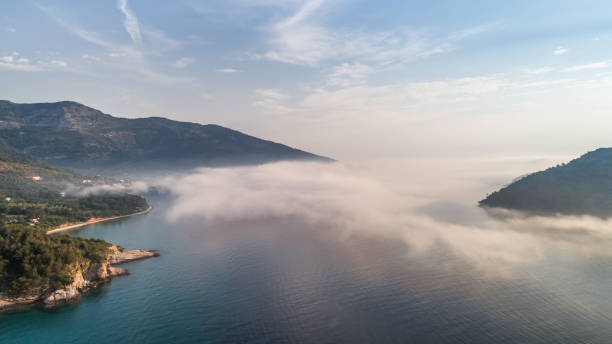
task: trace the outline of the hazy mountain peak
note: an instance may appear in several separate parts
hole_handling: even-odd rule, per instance
[[[329,161],[329,159],[273,142],[264,140],[221,126],[176,121],[161,117],[153,117],[129,119],[111,116],[100,111],[72,101],[49,103],[20,104],[2,100],[0,104],[0,139],[8,146],[41,159],[51,164],[81,170],[100,169],[117,171],[118,166],[126,169],[139,168],[153,168],[174,169],[184,167],[241,164],[254,164],[275,161],[312,159]]]

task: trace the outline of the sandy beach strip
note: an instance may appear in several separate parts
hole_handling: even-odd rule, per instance
[[[152,206],[149,206],[149,208],[143,211],[138,212],[131,214],[124,215],[104,218],[97,219],[81,223],[65,226],[60,227],[47,231],[46,234],[53,234],[76,229],[82,227],[94,224],[103,222],[110,221],[117,219],[146,214],[152,210]]]

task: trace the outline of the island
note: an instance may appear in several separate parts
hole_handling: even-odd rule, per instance
[[[601,148],[585,154],[567,163],[560,164],[556,166],[518,178],[508,185],[492,193],[478,203],[485,208],[503,208],[522,212],[528,215],[589,215],[604,218],[612,217],[612,148]]]

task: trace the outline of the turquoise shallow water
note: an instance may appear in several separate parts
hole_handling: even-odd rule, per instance
[[[612,341],[612,263],[604,258],[570,256],[563,252],[550,252],[550,259],[506,278],[488,278],[441,246],[424,256],[407,255],[407,246],[393,241],[368,237],[339,238],[329,235],[327,231],[296,219],[275,219],[206,223],[191,221],[169,223],[164,220],[165,200],[153,200],[155,210],[147,215],[88,227],[73,234],[88,237],[100,237],[128,248],[158,249],[162,257],[126,264],[133,274],[117,279],[84,297],[80,303],[48,311],[34,310],[0,316],[0,343],[214,343],[243,342],[276,343],[290,342],[321,343],[359,342],[416,343],[607,343]]]

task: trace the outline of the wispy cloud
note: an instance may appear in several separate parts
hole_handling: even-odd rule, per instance
[[[105,40],[96,33],[88,31],[77,25],[71,23],[67,21],[52,8],[42,5],[39,3],[35,3],[35,6],[58,23],[62,27],[72,34],[95,45],[102,47],[115,53],[121,53],[127,55],[140,55],[139,51],[127,45],[118,44]]]
[[[29,72],[38,72],[44,70],[40,66],[26,62],[13,61],[9,61],[6,57],[0,57],[0,70],[20,71]]]
[[[44,61],[42,60],[37,61],[34,63],[29,59],[25,57],[20,56],[19,52],[13,52],[12,54],[4,56],[0,56],[0,70],[18,71],[25,72],[37,72],[50,71],[67,68],[69,66],[66,62],[59,60]]]
[[[311,118],[313,114],[326,114],[327,119],[349,118],[353,119],[378,117],[382,115],[389,116],[406,116],[412,110],[425,106],[451,104],[478,100],[482,96],[488,96],[502,91],[511,89],[515,86],[502,75],[486,75],[480,76],[434,81],[408,82],[376,86],[369,85],[352,80],[339,79],[334,81],[341,84],[337,87],[328,81],[325,85],[309,89],[306,94],[299,98],[291,97],[277,89],[259,89],[254,92],[259,98],[254,104],[260,111],[270,114],[296,114]],[[352,66],[345,66],[349,71]]]
[[[182,58],[176,61],[174,64],[175,67],[180,69],[185,68],[194,63],[195,61],[195,59],[186,57],[187,58]]]
[[[288,27],[298,24],[306,19],[320,7],[324,2],[324,0],[308,0],[294,15],[279,23],[277,27],[282,29]]]
[[[65,62],[60,60],[52,60],[51,63],[52,64],[59,67],[66,67],[69,65]]]
[[[417,31],[400,31],[373,33],[345,31],[331,31],[321,27],[306,25],[297,25],[289,29],[278,30],[273,34],[273,39],[269,42],[272,48],[261,57],[266,59],[281,62],[315,67],[325,63],[352,60],[357,60],[363,63],[373,63],[383,66],[444,52],[447,48],[440,46],[429,46],[426,33]]]
[[[142,39],[140,29],[139,22],[135,15],[129,10],[127,4],[127,0],[117,0],[117,6],[125,16],[124,26],[126,30],[130,36],[133,42],[139,44]]]
[[[553,52],[554,55],[562,55],[568,52],[569,50],[566,48],[559,46]]]
[[[361,64],[357,63],[344,63],[339,66],[335,67],[332,73],[328,78],[327,83],[332,86],[338,86],[345,87],[363,84],[365,83],[368,75],[372,72],[372,68],[366,65]]]
[[[258,91],[262,99],[256,103],[260,111],[276,114],[291,114],[290,118],[300,118],[313,123],[317,121],[319,114],[324,114],[328,123],[342,123],[348,120],[370,124],[374,117],[377,123],[381,120],[381,116],[396,120],[406,120],[410,118],[422,118],[443,108],[452,111],[459,109],[471,109],[494,99],[501,101],[510,96],[522,96],[538,93],[547,93],[570,87],[596,87],[598,80],[567,78],[550,79],[547,74],[545,78],[538,73],[549,71],[537,71],[531,75],[503,74],[480,75],[431,81],[412,81],[373,85],[364,82],[354,65],[344,64],[337,68],[338,76],[350,75],[355,72],[356,77],[329,79],[322,83],[304,88],[305,92],[302,96],[282,97],[274,97],[275,92]],[[585,68],[603,68],[605,64],[595,64],[576,67]]]
[[[551,72],[555,70],[554,68],[550,67],[541,67],[537,68],[524,68],[523,71],[524,73],[531,74],[543,74]]]
[[[578,71],[594,69],[597,69],[608,68],[609,66],[608,62],[602,61],[603,62],[598,62],[580,65],[578,65],[566,68],[565,71],[571,72]]]
[[[163,83],[172,83],[181,82],[187,80],[187,78],[168,75],[156,71],[152,69],[146,55],[146,50],[141,41],[141,34],[140,25],[134,15],[127,8],[127,0],[120,0],[117,2],[119,9],[126,15],[125,27],[132,39],[132,44],[119,44],[106,39],[94,32],[89,31],[73,23],[67,21],[57,12],[53,9],[35,2],[36,7],[53,19],[68,32],[90,43],[107,50],[105,55],[112,58],[112,60],[107,60],[103,62],[109,67],[136,73],[153,81]],[[176,47],[176,42],[166,37],[160,30],[148,29],[143,31],[149,38],[153,40],[153,47],[156,53],[162,50],[159,46],[168,47]]]
[[[141,24],[141,30],[142,34],[146,39],[149,49],[153,50],[157,52],[163,52],[176,49],[180,47],[182,43],[175,39],[168,37],[165,32],[161,30],[149,27]]]
[[[262,99],[255,104],[263,111],[278,114],[297,114],[306,118],[316,114],[326,114],[328,119],[337,118],[365,119],[382,115],[399,118],[418,113],[423,109],[454,104],[475,104],[488,98],[522,94],[527,91],[536,90],[540,92],[548,91],[576,83],[576,79],[539,79],[527,78],[511,79],[508,75],[494,74],[433,81],[405,82],[382,85],[369,85],[358,77],[345,79],[342,78],[327,80],[327,84],[309,88],[304,96],[297,99],[293,97],[294,102],[288,102],[288,97],[283,94],[277,94],[278,90],[256,90]],[[351,65],[343,65],[337,69],[342,71],[339,75],[349,75],[357,70]]]
[[[258,89],[254,91],[256,95],[259,99],[254,102],[253,105],[259,108],[265,113],[270,114],[283,114],[288,113],[293,111],[293,109],[283,103],[290,97],[288,95],[277,89]]]
[[[509,84],[509,89],[516,90],[531,88],[546,89],[550,89],[559,86],[567,85],[571,83],[577,83],[578,81],[572,78],[566,78],[562,79],[542,80],[523,82],[516,82]]]
[[[219,73],[236,73],[240,72],[239,70],[231,68],[224,68],[220,69],[216,69],[215,71]]]
[[[366,115],[381,114],[398,114],[420,105],[453,103],[472,100],[477,96],[498,92],[508,86],[509,82],[501,76],[492,75],[488,76],[471,77],[436,81],[411,82],[388,85],[376,86],[362,85],[338,89],[320,88],[314,90],[301,101],[299,107],[304,113],[344,113],[352,116],[361,113]]]
[[[453,33],[449,36],[449,40],[454,41],[458,41],[489,31],[494,28],[500,25],[500,23],[489,23],[481,25],[464,29]]]
[[[81,57],[83,60],[92,61],[100,61],[100,58],[96,56],[88,54],[82,54]]]
[[[14,29],[16,28],[10,27],[6,29],[7,32],[14,33],[18,30]]]
[[[22,71],[31,72],[40,71],[43,69],[37,65],[31,64],[29,59],[25,58],[19,56],[20,53],[14,52],[10,55],[2,56],[0,58],[0,69],[6,70],[17,71]]]
[[[278,100],[280,100],[288,98],[288,96],[279,90],[277,89],[258,89],[254,92],[257,94],[263,96],[267,98],[272,98]]]
[[[319,13],[329,3],[322,0],[309,0],[296,10],[293,15],[272,25],[267,28],[271,37],[267,43],[269,48],[265,53],[253,55],[256,57],[279,62],[315,67],[323,64],[354,61],[364,64],[386,66],[453,50],[453,46],[459,41],[491,29],[496,25],[489,24],[467,29],[452,33],[441,39],[433,39],[427,30],[417,30],[402,28],[386,31],[366,31],[358,29],[337,29],[324,26],[319,23]]]

